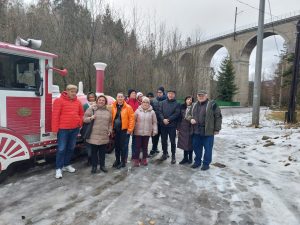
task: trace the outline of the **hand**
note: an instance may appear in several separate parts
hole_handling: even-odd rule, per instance
[[[164,119],[163,122],[166,126],[167,125],[169,124],[169,120],[168,119]]]
[[[218,135],[219,133],[219,131],[214,131],[214,135]]]
[[[153,131],[151,136],[156,136],[158,134],[154,132]]]
[[[113,133],[109,131],[108,134],[108,136],[111,136],[112,134]]]
[[[90,117],[90,120],[94,120],[96,117],[97,116],[93,115]]]
[[[194,119],[191,119],[191,124],[196,124],[198,122]]]

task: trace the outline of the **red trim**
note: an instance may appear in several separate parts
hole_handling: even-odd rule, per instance
[[[30,147],[36,147],[52,144],[57,144],[57,140],[56,139],[54,140],[46,141],[34,143],[29,144]]]
[[[0,128],[0,133],[4,133],[9,134],[16,137],[22,141],[25,145],[28,150],[30,157],[34,156],[33,155],[33,152],[32,152],[30,147],[27,141],[21,136],[17,134],[13,131],[9,129],[4,128]]]
[[[49,81],[49,76],[48,71],[49,70],[45,69],[45,104],[45,132],[50,132],[52,131],[51,127],[52,121],[52,93],[49,93],[49,87],[48,89]],[[48,60],[45,60],[45,68],[47,64],[48,66]]]
[[[57,58],[58,56],[54,54],[42,51],[36,50],[29,48],[21,46],[19,46],[3,42],[0,42],[0,48],[15,51],[27,53],[37,56],[42,56],[46,57]]]

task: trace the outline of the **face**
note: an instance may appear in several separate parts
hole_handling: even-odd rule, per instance
[[[197,95],[197,99],[199,102],[203,102],[207,100],[208,99],[207,95],[204,95],[200,94],[202,95]]]
[[[91,102],[95,102],[96,101],[95,96],[91,94],[91,95],[88,96],[88,101]]]
[[[192,104],[192,98],[187,98],[186,101],[186,105],[188,105],[188,106]]]
[[[120,93],[119,93],[116,98],[118,104],[122,105],[124,102],[124,95]]]
[[[139,95],[138,99],[141,103],[143,96],[143,95]]]
[[[77,93],[77,89],[69,89],[71,90],[67,90],[67,94],[70,99],[74,99],[75,98]]]
[[[101,97],[97,100],[97,105],[99,105],[101,107],[105,105],[106,105],[106,101],[105,98]]]
[[[142,101],[142,108],[144,109],[148,109],[150,107],[150,103],[146,101]]]
[[[168,99],[172,100],[173,99],[175,98],[175,93],[173,92],[168,92],[167,95]]]
[[[157,96],[160,97],[164,96],[163,95],[163,92],[160,90],[157,91]]]
[[[136,92],[132,91],[134,92],[131,92],[130,96],[129,97],[129,98],[136,99]]]

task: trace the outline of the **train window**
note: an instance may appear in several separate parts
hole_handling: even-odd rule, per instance
[[[36,89],[37,78],[36,74],[39,69],[39,60],[37,59],[27,57],[12,55],[10,54],[0,53],[0,89],[21,89],[31,91],[35,91]]]

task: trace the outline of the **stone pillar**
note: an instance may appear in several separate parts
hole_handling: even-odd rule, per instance
[[[210,98],[211,90],[211,69],[212,68],[208,67],[196,66],[195,71],[195,81],[193,84],[193,94],[196,95],[197,91],[200,90],[205,90],[209,93],[208,94]]]
[[[232,60],[235,71],[235,82],[238,88],[238,92],[234,97],[234,101],[236,101],[240,102],[240,105],[243,106],[248,106],[249,104],[248,100],[249,90],[249,60],[234,60],[235,59]]]

